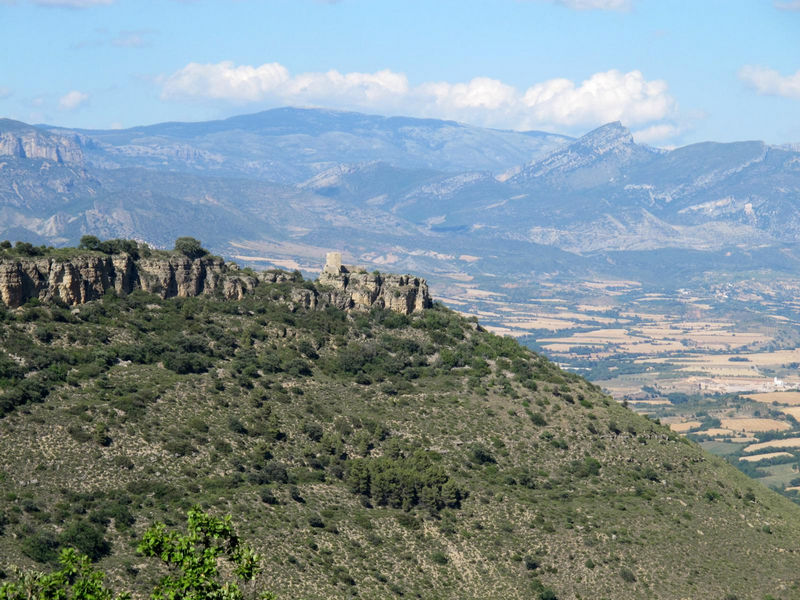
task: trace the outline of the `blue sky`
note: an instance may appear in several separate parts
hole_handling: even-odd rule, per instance
[[[800,142],[800,0],[45,0],[0,0],[0,115],[28,122],[87,128],[127,127],[172,120],[207,120],[283,106],[317,106],[373,113],[446,118],[486,126],[521,130],[537,129],[577,135],[609,121],[621,120],[640,141],[669,147],[698,141],[760,139],[771,143]]]

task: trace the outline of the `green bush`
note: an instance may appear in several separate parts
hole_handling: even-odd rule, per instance
[[[209,254],[207,250],[203,248],[200,241],[192,237],[180,237],[175,240],[174,250],[183,254],[193,260]]]
[[[55,561],[58,555],[57,551],[59,544],[55,537],[48,532],[35,532],[25,537],[22,542],[21,547],[22,553],[29,558],[40,563],[50,563]]]
[[[92,561],[96,561],[110,553],[111,547],[110,543],[104,538],[104,532],[100,527],[85,521],[78,521],[73,523],[64,530],[59,538],[63,546],[73,547],[83,554],[87,555]]]

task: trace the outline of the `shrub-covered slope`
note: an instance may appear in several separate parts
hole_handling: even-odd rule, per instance
[[[292,286],[311,286],[310,282],[261,283],[254,293],[238,301],[205,297],[164,299],[139,291],[70,308],[33,303],[0,313],[0,568],[10,574],[9,564],[46,569],[62,546],[73,545],[92,556],[116,583],[147,591],[161,574],[134,551],[143,531],[156,520],[179,526],[188,507],[198,504],[216,514],[231,513],[242,536],[267,557],[256,586],[287,598],[734,598],[798,598],[800,509],[669,430],[620,406],[583,379],[439,306],[408,316],[379,310],[347,313],[336,309],[302,310],[289,303]]]

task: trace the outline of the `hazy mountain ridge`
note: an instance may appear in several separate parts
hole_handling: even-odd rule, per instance
[[[338,164],[351,164],[378,160],[402,168],[429,169],[449,172],[475,169],[499,171],[549,151],[569,141],[569,137],[541,132],[518,132],[484,129],[447,121],[401,117],[385,117],[326,110],[283,108],[206,123],[167,123],[123,130],[79,132],[95,142],[87,157],[92,164],[103,167],[112,165],[215,172],[296,184]]]
[[[123,130],[74,132],[4,121],[8,136],[33,131],[43,139],[63,139],[78,145],[83,158],[79,164],[9,155],[0,171],[0,236],[62,244],[76,241],[83,233],[136,238],[164,246],[183,232],[197,236],[220,254],[267,260],[318,261],[327,249],[342,249],[357,262],[407,270],[422,269],[426,275],[449,273],[471,277],[489,273],[509,278],[541,271],[544,246],[567,253],[558,258],[561,273],[603,272],[619,252],[652,251],[652,262],[664,248],[709,252],[706,265],[723,260],[725,252],[797,244],[800,238],[800,151],[756,142],[702,143],[666,151],[639,145],[619,122],[605,125],[575,140],[538,132],[522,133],[487,130],[434,119],[391,118],[320,110],[287,108],[205,123],[169,123]]]

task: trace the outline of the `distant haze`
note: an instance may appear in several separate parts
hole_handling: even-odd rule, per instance
[[[442,119],[516,131],[543,130],[574,137],[611,121],[621,121],[639,142],[671,148],[699,141],[763,140],[774,144],[800,141],[800,4],[791,1],[713,0],[674,3],[657,0],[380,0],[257,0],[190,2],[144,0],[18,0],[0,3],[0,17],[4,25],[0,53],[11,58],[0,72],[0,115],[25,122],[107,129],[168,121],[205,121],[287,105]]]

